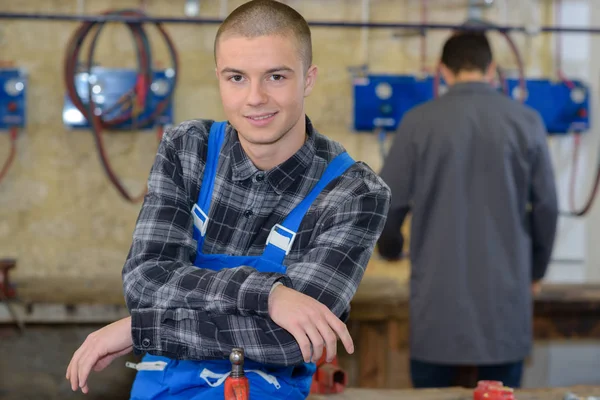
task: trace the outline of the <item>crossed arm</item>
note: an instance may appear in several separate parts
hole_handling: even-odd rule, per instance
[[[133,350],[176,358],[202,359],[215,357],[226,358],[234,345],[243,347],[248,358],[264,363],[280,365],[294,365],[306,360],[300,347],[304,341],[276,322],[269,310],[269,295],[274,283],[280,282],[287,288],[293,289],[323,305],[338,319],[347,311],[386,219],[390,198],[388,189],[374,178],[349,179],[339,184],[344,186],[345,200],[328,208],[314,228],[313,239],[300,259],[287,267],[287,274],[264,273],[245,266],[217,271],[195,267],[191,262],[196,250],[190,227],[192,220],[181,164],[176,151],[167,138],[163,143],[149,179],[149,194],[145,200],[135,228],[131,250],[123,270],[124,291],[127,305],[132,317]],[[279,320],[288,318],[280,315]]]

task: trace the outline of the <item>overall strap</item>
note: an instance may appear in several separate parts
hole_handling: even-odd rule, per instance
[[[207,157],[203,176],[200,187],[197,203],[193,206],[192,213],[194,221],[194,238],[198,243],[198,249],[202,248],[209,220],[208,215],[210,209],[215,179],[216,177],[220,151],[225,138],[225,134],[226,122],[215,122],[212,125],[209,133]]]
[[[318,196],[329,183],[343,174],[355,162],[346,151],[337,156],[330,162],[319,181],[307,196],[295,207],[281,224],[276,224],[272,229],[269,235],[265,249],[263,253],[263,257],[277,263],[282,264],[285,257],[289,252],[293,244],[298,229],[305,215],[312,204]]]

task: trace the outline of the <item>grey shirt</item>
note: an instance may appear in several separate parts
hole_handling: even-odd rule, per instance
[[[398,256],[402,241],[399,230],[405,215],[410,210],[412,217],[410,244],[411,271],[410,286],[410,357],[426,362],[464,364],[495,364],[521,360],[527,356],[532,346],[532,311],[531,282],[543,278],[550,259],[556,231],[558,209],[554,175],[547,145],[545,128],[538,113],[498,92],[485,82],[458,83],[439,99],[417,106],[404,116],[380,175],[393,191],[390,216],[379,242],[379,253],[388,258]]]

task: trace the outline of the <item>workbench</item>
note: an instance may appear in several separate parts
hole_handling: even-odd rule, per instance
[[[336,395],[316,395],[310,396],[308,400],[395,400],[399,399],[414,400],[470,400],[474,397],[472,390],[459,388],[451,388],[447,389],[397,390],[369,389],[348,389],[344,393]],[[585,399],[589,396],[600,396],[600,386],[572,386],[574,387],[561,388],[539,389],[519,390],[515,391],[515,398],[518,400],[562,400],[567,392],[573,393]]]
[[[353,300],[348,326],[355,343],[356,353],[350,356],[344,353],[343,346],[338,346],[340,364],[348,374],[349,385],[354,387],[402,389],[411,387],[408,366],[408,307],[410,266],[407,260],[393,263],[383,261],[374,256],[369,264],[364,278]],[[74,324],[88,323],[106,324],[128,315],[124,303],[120,274],[111,276],[71,278],[54,278],[44,277],[15,280],[19,300],[14,306],[25,323]],[[600,339],[600,284],[556,284],[544,283],[540,294],[535,299],[534,334],[537,340],[562,339]],[[0,304],[0,323],[11,323],[12,317]]]

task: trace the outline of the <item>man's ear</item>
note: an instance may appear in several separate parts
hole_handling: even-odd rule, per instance
[[[494,81],[495,77],[496,77],[497,67],[496,63],[493,60],[488,67],[485,73],[485,80],[490,83]]]
[[[304,97],[308,97],[312,91],[315,85],[318,73],[318,67],[315,65],[311,65],[308,70],[305,77],[304,88]]]
[[[446,66],[444,64],[440,64],[440,72],[447,86],[452,86],[455,82],[455,76],[453,72]]]

